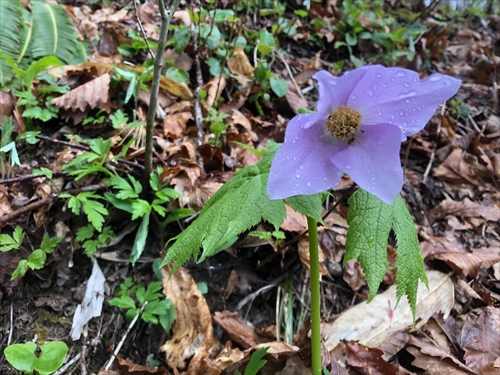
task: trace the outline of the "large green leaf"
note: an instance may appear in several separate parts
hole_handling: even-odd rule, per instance
[[[61,60],[66,63],[72,62],[73,58],[78,52],[79,47],[78,45],[77,34],[70,18],[62,7],[46,3],[40,0],[32,1],[33,31],[33,35],[34,41],[32,49],[32,54],[35,59],[50,55],[55,55]]]
[[[361,189],[349,199],[350,210],[348,216],[349,229],[347,235],[344,263],[351,259],[358,259],[365,273],[370,293],[368,302],[374,297],[387,269],[387,248],[389,231],[393,228],[397,238],[396,278],[398,303],[401,296],[406,295],[415,318],[416,302],[416,296],[419,279],[427,285],[427,279],[424,269],[424,263],[414,222],[403,200],[400,195],[390,204],[385,203],[375,196]]]
[[[0,1],[0,51],[4,54],[16,60],[18,59],[20,51],[20,28],[22,7],[19,0],[11,0],[7,1]],[[14,71],[10,65],[2,59],[0,59],[0,85],[3,85],[13,77]]]
[[[203,253],[198,261],[202,261],[207,257],[212,256],[227,245],[234,237],[258,224],[263,220],[269,222],[277,231],[286,216],[285,206],[283,200],[269,200],[266,189],[271,162],[279,145],[275,144],[267,151],[266,155],[257,165],[247,166],[238,171],[235,177],[218,190],[204,206],[199,216],[191,225],[175,238],[175,243],[169,248],[162,265],[175,261],[174,270],[179,267],[190,257],[198,258],[199,250],[203,247]],[[285,201],[297,211],[321,221],[322,200],[321,195],[291,197]]]

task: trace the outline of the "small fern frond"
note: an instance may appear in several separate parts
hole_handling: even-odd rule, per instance
[[[71,63],[78,50],[77,34],[70,18],[62,7],[50,4],[40,1],[32,1],[33,33],[36,43],[33,44],[32,53],[35,59],[50,55],[55,55],[62,61],[66,63]]]

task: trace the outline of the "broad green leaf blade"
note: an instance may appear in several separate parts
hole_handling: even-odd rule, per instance
[[[318,222],[323,223],[321,215],[323,209],[322,205],[323,199],[323,194],[316,194],[312,195],[303,195],[290,197],[284,200],[289,205],[296,211],[304,215],[312,218]]]
[[[11,0],[9,1],[0,1],[0,24],[2,28],[0,35],[0,46],[2,53],[16,61],[19,56],[20,46],[20,32],[22,17],[22,7],[19,0]],[[4,60],[0,59],[0,85],[2,86],[10,80],[14,73],[14,69]]]
[[[391,206],[385,203],[375,196],[361,189],[359,189],[348,201],[350,208],[347,219],[349,226],[346,242],[346,254],[344,260],[344,264],[351,259],[358,259],[366,276],[367,283],[370,290],[369,301],[374,297],[386,272],[387,266],[387,251],[388,237],[392,224],[392,210]]]
[[[60,341],[53,341],[51,342],[47,342],[41,346],[41,353],[40,357],[36,360],[35,364],[35,368],[38,372],[41,375],[51,374],[60,368],[63,364],[66,358],[66,355],[68,351],[68,346],[64,342]]]
[[[277,149],[276,144],[257,165],[246,167],[238,171],[235,177],[218,190],[204,206],[198,218],[176,238],[176,242],[170,247],[162,264],[163,266],[175,260],[174,270],[178,268],[191,256],[198,257],[200,247],[203,247],[203,253],[199,261],[214,254],[220,246],[233,237],[249,229],[264,220],[272,224],[276,231],[284,220],[286,213],[284,204],[282,200],[269,200],[266,189],[271,161]]]
[[[144,250],[146,244],[146,240],[148,235],[149,225],[150,214],[148,213],[143,216],[143,217],[137,233],[135,239],[134,244],[129,261],[134,265],[141,255]]]
[[[53,55],[57,56],[60,60],[66,63],[71,63],[74,57],[78,55],[79,51],[77,32],[72,23],[72,21],[63,8],[59,6],[40,1],[32,1],[33,33],[34,42],[32,48],[33,57],[36,59],[46,56]]]
[[[397,294],[396,293],[398,304],[400,299],[403,295],[407,295],[408,300],[412,310],[414,320],[415,316],[418,285],[419,279],[423,281],[428,289],[428,280],[424,268],[424,262],[414,222],[401,196],[398,196],[392,204],[393,210],[393,225],[397,240],[397,253],[396,264],[397,270],[396,274]]]
[[[36,348],[36,344],[32,342],[28,342],[24,344],[12,344],[5,348],[4,353],[5,357],[9,363],[19,371],[29,374],[33,372],[37,358],[34,353],[34,351]]]

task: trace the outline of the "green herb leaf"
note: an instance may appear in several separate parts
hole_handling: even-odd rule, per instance
[[[396,273],[397,293],[398,300],[406,294],[414,315],[416,307],[416,296],[419,279],[428,284],[424,269],[424,264],[416,231],[415,226],[402,198],[399,196],[389,205],[370,193],[360,189],[349,199],[350,210],[348,216],[349,229],[347,234],[345,263],[351,259],[358,259],[365,273],[368,286],[370,290],[369,301],[374,297],[387,269],[387,253],[388,235],[393,226],[398,244],[396,265],[397,269]]]
[[[215,253],[219,247],[233,237],[249,229],[263,220],[272,224],[278,230],[286,215],[285,207],[282,200],[269,200],[266,189],[271,161],[277,149],[277,145],[273,145],[264,158],[258,164],[246,167],[236,172],[236,176],[217,191],[203,208],[198,218],[176,238],[175,243],[169,248],[162,265],[175,261],[174,269],[178,268],[191,256],[198,258],[200,246],[204,249],[199,261],[201,261]],[[235,204],[239,205],[235,211]]]

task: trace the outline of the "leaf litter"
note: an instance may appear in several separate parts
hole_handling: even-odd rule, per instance
[[[415,326],[404,299],[396,306],[394,279],[389,270],[384,279],[387,288],[366,305],[369,292],[359,264],[353,261],[341,268],[345,253],[347,206],[342,204],[326,218],[326,226],[320,236],[323,276],[324,364],[332,374],[450,373],[493,374],[500,370],[500,317],[500,196],[498,192],[500,125],[498,118],[498,75],[500,60],[492,38],[500,32],[497,16],[464,19],[464,24],[435,22],[444,15],[436,11],[422,19],[427,28],[416,42],[415,60],[398,59],[398,65],[424,73],[423,64],[431,63],[433,71],[461,77],[465,82],[456,98],[433,117],[425,129],[401,148],[406,176],[403,194],[417,223],[431,288],[419,290]],[[134,237],[126,237],[110,252],[103,246],[100,263],[106,280],[96,299],[104,299],[101,312],[87,324],[79,322],[84,341],[68,341],[78,304],[87,304],[85,294],[91,284],[92,265],[71,236],[83,225],[64,205],[55,202],[15,216],[1,231],[9,234],[13,225],[27,226],[34,249],[41,240],[40,229],[52,231],[66,239],[49,258],[45,268],[28,275],[24,280],[10,280],[10,274],[28,253],[3,252],[0,258],[1,324],[4,334],[12,331],[15,340],[64,340],[84,359],[72,369],[103,374],[231,374],[244,371],[253,352],[269,345],[263,374],[309,374],[307,302],[307,244],[301,234],[305,228],[304,220],[291,209],[280,229],[287,235],[282,243],[252,242],[246,237],[198,265],[190,261],[167,278],[169,268],[163,268],[164,295],[176,306],[177,318],[170,333],[140,321],[129,334],[122,312],[106,303],[129,274],[142,285],[153,281],[150,263],[139,263],[135,270],[118,261],[128,258]],[[299,18],[296,23],[297,34],[282,39],[285,54],[274,59],[270,71],[288,84],[285,98],[271,96],[254,104],[261,86],[254,78],[258,64],[251,52],[238,44],[227,57],[227,75],[202,73],[202,82],[177,82],[163,75],[154,137],[157,143],[156,162],[164,166],[163,176],[184,197],[170,203],[169,209],[190,208],[197,212],[234,174],[237,167],[257,164],[260,158],[242,145],[261,149],[269,140],[282,141],[286,123],[302,108],[309,108],[315,96],[302,97],[313,90],[312,74],[325,68],[338,74],[343,70],[330,64],[350,57],[332,44],[345,38],[327,25],[339,23],[341,9],[334,3],[312,3],[310,17],[318,22],[313,31]],[[53,122],[48,133],[56,140],[68,133],[72,146],[42,141],[31,159],[22,155],[22,165],[15,170],[14,181],[0,183],[0,216],[15,213],[26,205],[72,187],[69,177],[18,179],[43,166],[57,173],[77,155],[74,145],[88,147],[83,138],[100,136],[121,142],[110,126],[81,126],[82,121],[102,110],[108,114],[119,108],[130,110],[117,99],[131,84],[117,79],[113,65],[140,75],[145,68],[125,66],[122,45],[133,47],[130,31],[137,22],[133,11],[109,6],[68,6],[83,37],[93,44],[93,54],[86,63],[48,71],[61,85],[68,84],[71,91],[52,100],[68,124]],[[222,144],[211,143],[212,135],[206,123],[200,146],[192,97],[197,87],[206,92],[201,108],[203,117],[216,105],[229,116],[223,123],[228,126]],[[194,78],[197,69],[191,40],[185,52],[177,55],[172,47],[166,52],[167,67],[189,71]],[[149,2],[138,6],[138,15],[153,42],[158,40],[156,6]],[[2,92],[2,115],[14,115],[16,129],[25,129],[20,107],[11,99],[15,95]],[[381,50],[380,42],[359,39],[355,52],[362,59]],[[149,95],[142,89],[133,107],[139,120],[145,120]],[[120,338],[128,338],[116,358],[117,370],[103,370]],[[141,165],[141,146],[129,148],[124,158]],[[108,219],[117,234],[126,224],[115,210]],[[302,323],[293,329],[292,342],[282,343],[283,330],[295,322]],[[192,25],[186,8],[175,12],[181,24]],[[363,12],[358,20],[368,32],[377,32]],[[152,244],[144,259],[157,257],[163,245]],[[346,177],[334,195],[337,199],[352,182]],[[198,48],[202,62],[214,55],[212,49]],[[168,237],[173,237],[193,219],[183,219]],[[250,32],[256,26],[243,18],[237,26]],[[93,186],[99,179],[88,175],[81,186]],[[142,51],[135,62],[142,66],[147,54]],[[127,173],[137,173],[132,165],[119,166]],[[208,294],[201,294],[198,283],[207,283]],[[242,264],[249,268],[252,276],[243,278]],[[259,17],[260,29],[272,18]],[[99,43],[94,45],[98,30],[103,30]],[[9,373],[5,363],[0,363],[0,372]],[[262,226],[258,230],[271,231],[276,228]],[[253,250],[246,250],[245,243],[252,243]],[[35,79],[37,89],[44,86]],[[349,61],[344,68],[353,69]]]

